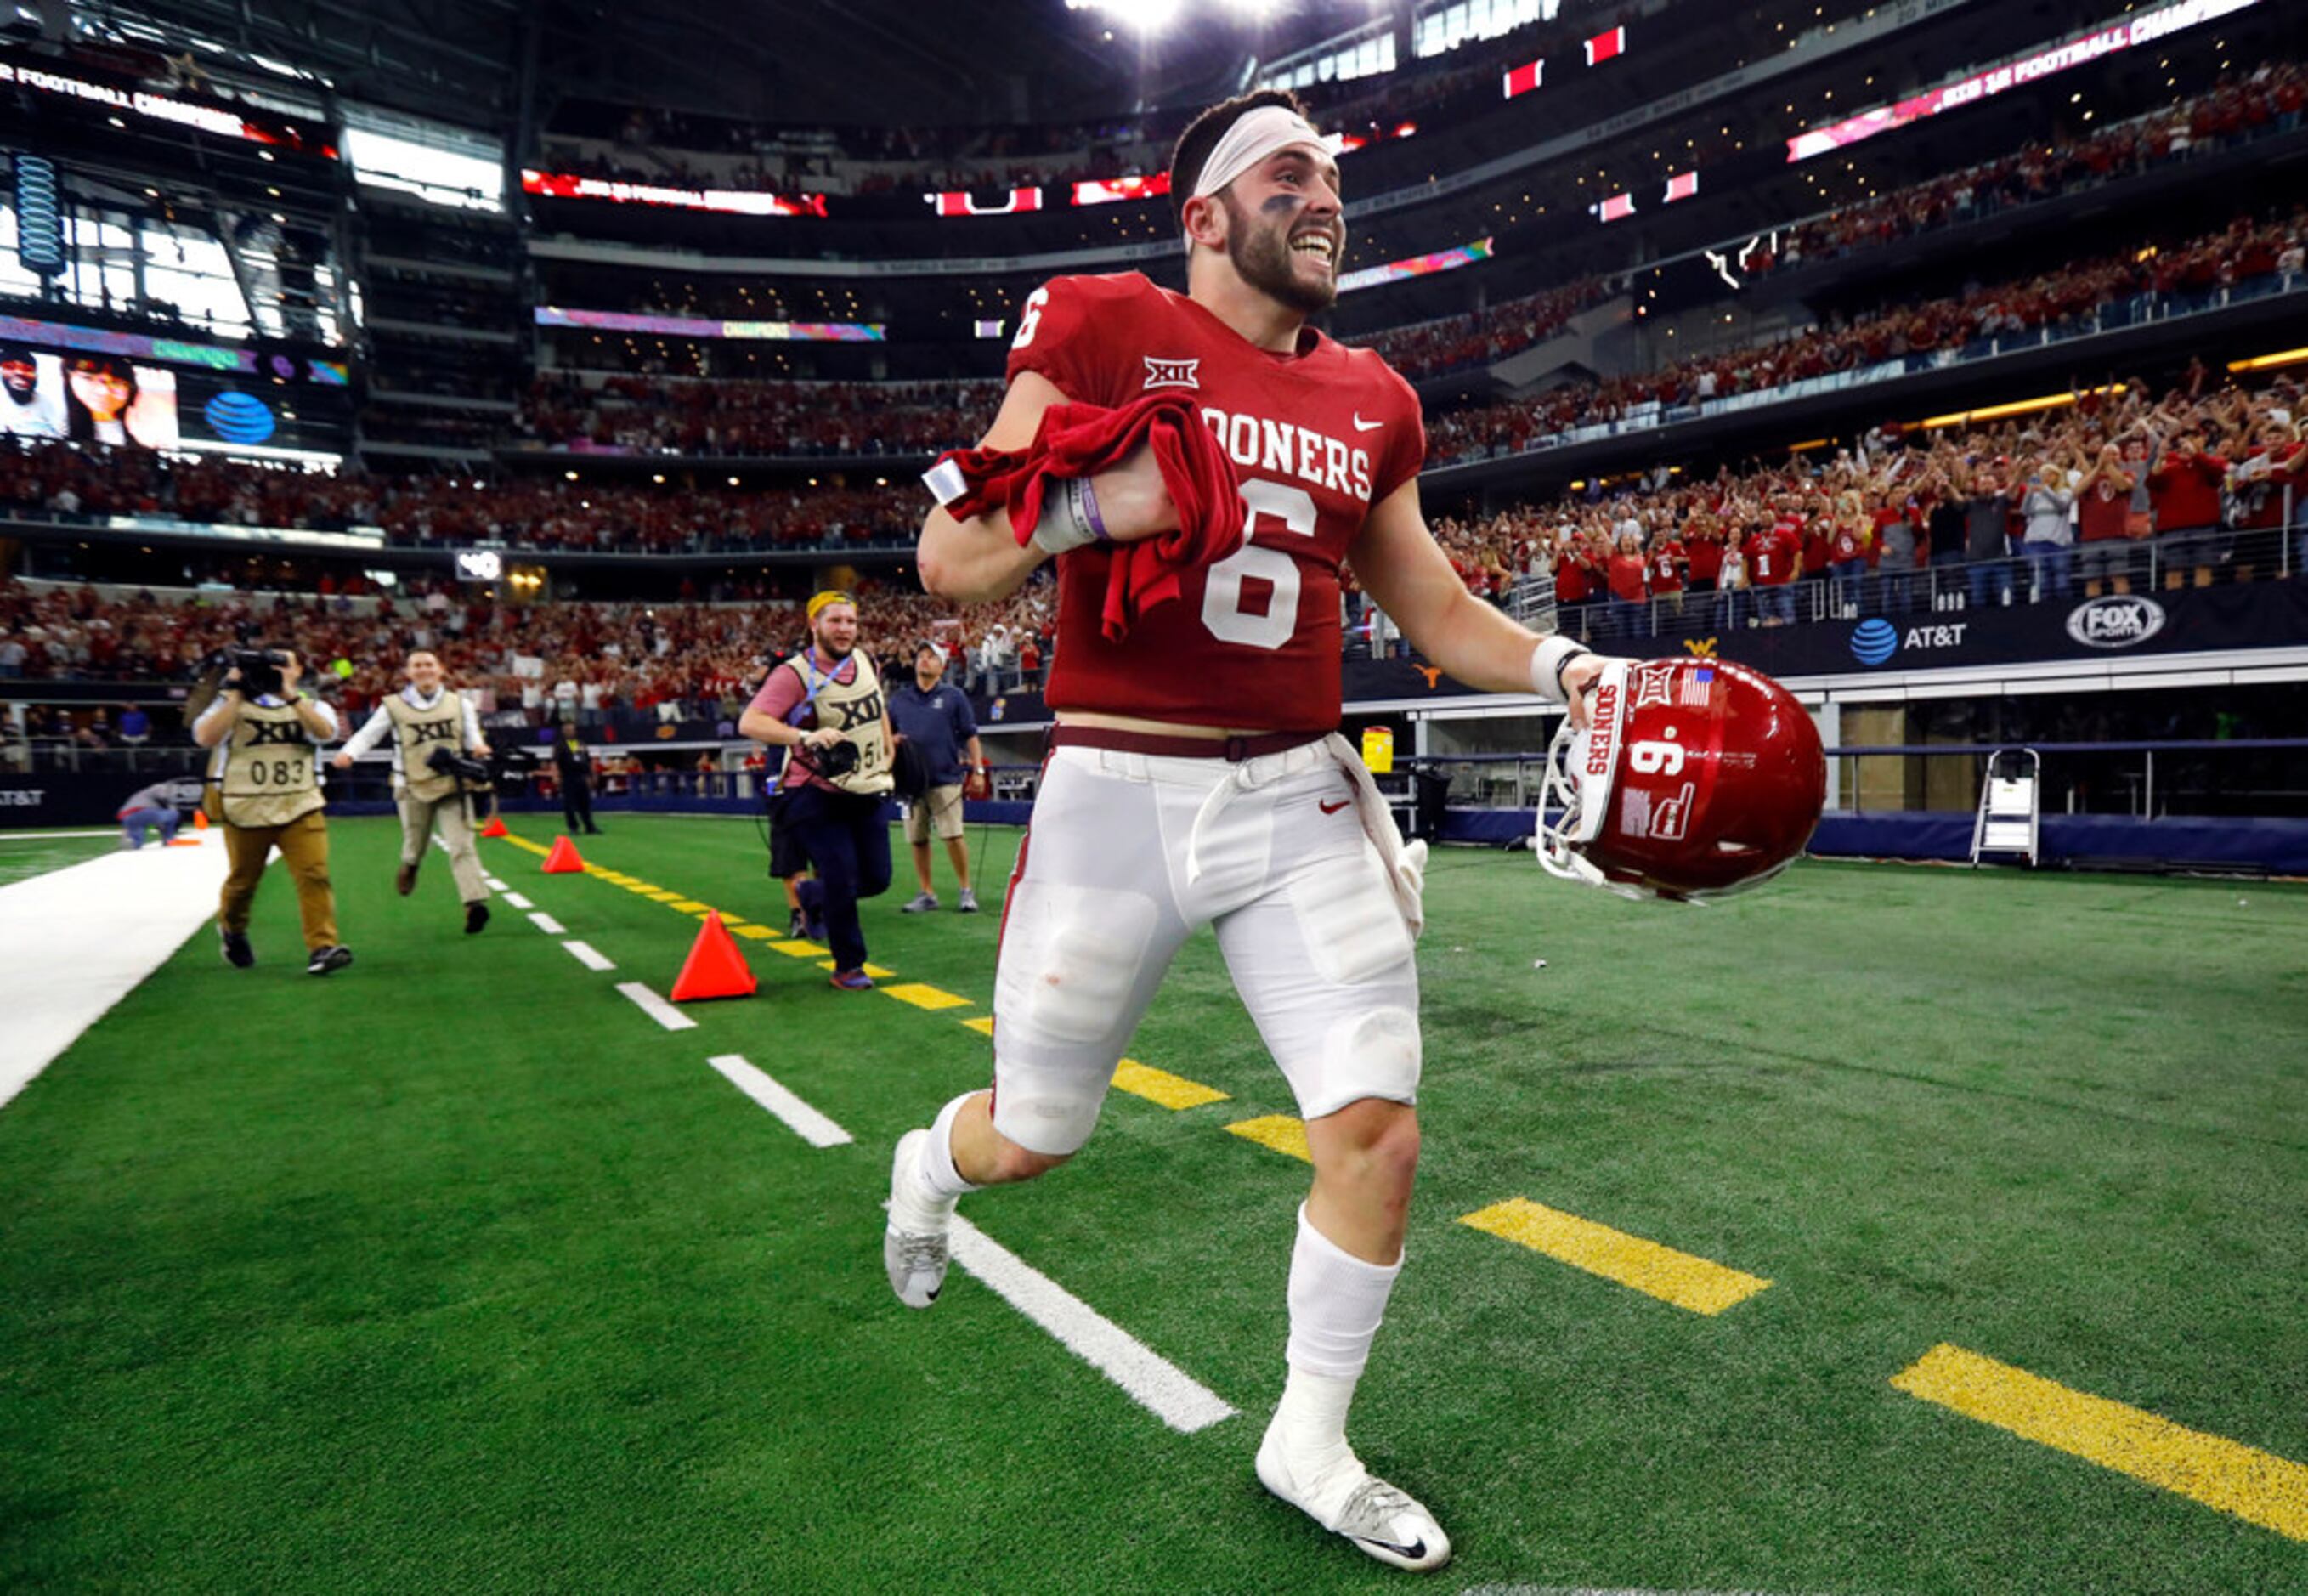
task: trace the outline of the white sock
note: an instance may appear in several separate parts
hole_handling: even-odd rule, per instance
[[[952,1157],[952,1142],[953,1124],[962,1106],[977,1093],[966,1093],[948,1102],[936,1117],[920,1149],[916,1173],[926,1193],[950,1209],[959,1197],[981,1188],[960,1177]]]
[[[1302,1485],[1312,1487],[1317,1478],[1340,1469],[1360,1471],[1344,1435],[1346,1415],[1402,1262],[1379,1266],[1350,1255],[1313,1227],[1302,1204],[1288,1284],[1290,1320],[1286,1387],[1267,1434],[1285,1453]]]

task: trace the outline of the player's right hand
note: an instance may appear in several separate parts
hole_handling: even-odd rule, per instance
[[[349,770],[355,763],[350,754],[340,752],[331,760],[332,767],[339,770]]]
[[[1141,540],[1179,529],[1181,520],[1164,483],[1150,442],[1141,442],[1117,467],[1090,478],[1102,522],[1110,539],[1118,544]]]

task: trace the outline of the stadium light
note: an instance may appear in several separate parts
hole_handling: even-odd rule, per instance
[[[2231,374],[2272,368],[2278,367],[2308,361],[2308,346],[2227,363],[2226,368]]]
[[[1975,424],[2069,406],[2077,403],[2081,394],[2071,392],[1929,418],[1919,425],[1926,431],[1951,426]],[[2092,395],[2120,395],[2128,391],[2125,384],[2115,384],[2082,391]]]
[[[1151,34],[1163,30],[1175,20],[1181,7],[1182,0],[1065,0],[1069,11],[1095,11],[1126,23],[1141,34]]]

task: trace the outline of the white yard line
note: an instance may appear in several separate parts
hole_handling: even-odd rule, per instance
[[[80,830],[0,833],[0,842],[22,841],[33,842],[65,839],[109,837],[117,839],[123,835],[123,828],[116,827],[109,830]],[[188,825],[184,830],[187,835],[193,831]]]
[[[957,1215],[952,1221],[951,1242],[954,1260],[1174,1429],[1189,1435],[1235,1415],[1236,1411],[1193,1378]]]
[[[540,911],[529,914],[528,918],[539,929],[550,935],[557,936],[565,935],[565,927],[551,915]]]
[[[589,969],[597,971],[611,971],[616,968],[614,962],[585,942],[579,940],[568,940],[562,944],[564,949]]]
[[[485,877],[486,884],[492,891],[501,893],[505,893],[511,892],[508,884],[502,880],[492,876]]]
[[[814,1147],[825,1148],[850,1143],[854,1139],[844,1128],[740,1056],[732,1054],[710,1057],[707,1063],[758,1105],[767,1110]]]
[[[694,1028],[697,1022],[640,981],[617,984],[616,989],[667,1031],[678,1031]]]
[[[7,1041],[0,1050],[0,1104],[5,1104],[103,1015],[214,918],[228,861],[220,841],[196,847],[116,852],[0,888],[0,1013],[7,1016]],[[229,981],[240,973],[220,966],[216,979]],[[281,949],[277,957],[303,959],[299,949]]]
[[[532,901],[522,894],[507,890],[504,893],[506,903],[514,909],[526,911],[533,907]]]

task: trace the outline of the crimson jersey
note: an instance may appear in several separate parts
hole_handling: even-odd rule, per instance
[[[1120,642],[1108,642],[1099,623],[1113,551],[1085,547],[1057,556],[1060,636],[1045,701],[1053,708],[1117,713],[1191,724],[1328,731],[1340,717],[1340,565],[1374,505],[1417,475],[1425,447],[1416,393],[1373,351],[1346,348],[1311,328],[1301,332],[1294,354],[1260,350],[1201,306],[1135,273],[1055,278],[1027,298],[1006,373],[1038,372],[1073,401],[1117,407],[1155,392],[1186,391],[1236,464],[1248,515],[1245,544],[1225,560],[1182,574],[1180,598],[1146,610]]]

